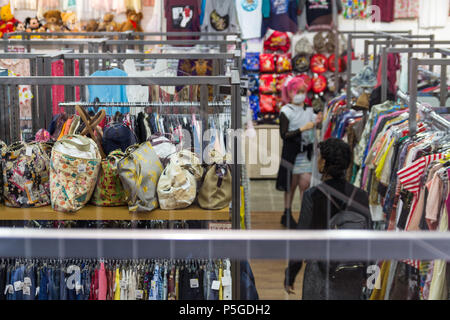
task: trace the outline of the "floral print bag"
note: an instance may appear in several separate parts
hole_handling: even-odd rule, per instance
[[[90,199],[95,188],[100,168],[101,160],[100,153],[96,144],[92,139],[79,135],[66,135],[56,142],[52,151],[51,162],[50,183],[50,187],[52,208],[57,211],[66,212],[75,212],[83,208]]]
[[[51,145],[44,143],[31,143],[17,142],[2,150],[3,188],[3,195],[6,206],[13,207],[36,207],[45,206],[50,204],[49,180],[50,160],[49,156]]]
[[[97,183],[91,202],[95,205],[100,206],[121,206],[127,204],[125,192],[119,177],[117,165],[118,165],[119,161],[125,157],[125,154],[119,149],[114,151],[113,151],[108,155],[106,159],[102,160],[99,177]]]

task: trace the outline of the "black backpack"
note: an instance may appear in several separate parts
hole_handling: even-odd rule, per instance
[[[339,211],[334,216],[330,218],[330,210],[327,210],[328,220],[328,229],[333,230],[367,230],[371,229],[371,218],[369,209],[354,201],[355,193],[356,195],[357,188],[354,189],[350,198],[341,192],[330,187],[325,184],[322,184],[317,187]],[[365,273],[367,262],[357,261],[330,261],[328,265],[331,277],[335,277],[340,273],[347,273],[350,271],[361,272]],[[339,205],[333,198],[332,195],[347,202],[345,206]],[[352,205],[358,208],[360,212],[357,212],[349,209]],[[323,267],[328,263],[324,262],[320,263]]]

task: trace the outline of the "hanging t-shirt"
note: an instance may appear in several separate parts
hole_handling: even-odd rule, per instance
[[[164,4],[165,8],[165,15],[167,23],[166,26],[167,32],[200,32],[200,9],[199,4],[197,0],[165,0]],[[166,37],[170,40],[183,39],[198,39],[198,36],[192,36],[188,37]]]
[[[265,8],[269,7],[265,3],[270,3],[270,12],[269,16],[264,15],[261,31],[261,37],[264,36],[268,28],[278,31],[296,33],[298,29],[297,20],[297,13],[298,11],[297,0],[263,0],[263,7]],[[263,11],[267,13],[267,9]]]
[[[205,17],[203,21],[202,31],[209,32],[235,32],[237,29],[237,20],[236,15],[235,0],[207,0],[205,6],[204,13]]]
[[[240,27],[241,31],[241,38],[245,40],[246,39],[260,38],[261,36],[262,11],[262,0],[236,0],[236,8]]]
[[[332,16],[333,11],[332,8],[332,0],[300,0],[299,7],[301,11],[306,10],[306,16],[307,28],[314,26],[321,25],[331,25],[333,17]],[[336,0],[337,10],[340,13],[343,9],[341,0]]]
[[[101,102],[128,102],[125,85],[88,85],[89,99],[90,102],[94,102],[96,97]],[[115,68],[110,70],[100,70],[95,72],[90,76],[95,77],[127,77],[128,75],[126,72],[120,69]],[[106,108],[106,114],[112,116],[118,111],[123,114],[129,112],[129,107],[114,107],[112,108]]]

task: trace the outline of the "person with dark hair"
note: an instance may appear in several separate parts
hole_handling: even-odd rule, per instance
[[[322,176],[322,184],[309,189],[304,193],[299,221],[297,227],[298,231],[308,229],[321,230],[328,229],[330,220],[337,214],[345,210],[357,213],[366,218],[368,226],[372,225],[369,203],[368,194],[364,191],[347,182],[345,178],[346,172],[351,162],[351,150],[349,145],[342,140],[331,138],[319,144],[318,168]],[[323,269],[323,263],[315,261],[307,261],[303,282],[303,300],[342,299],[359,299],[362,291],[363,280],[365,275],[362,271],[358,275],[347,273],[340,279],[333,278],[331,287],[330,285],[329,271]],[[292,295],[295,278],[302,266],[302,261],[290,261],[286,271],[285,288],[288,293]]]

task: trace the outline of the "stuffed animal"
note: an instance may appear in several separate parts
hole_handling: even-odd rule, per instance
[[[83,30],[86,32],[96,32],[98,29],[99,25],[97,21],[93,19],[91,19],[83,26]]]
[[[77,17],[75,12],[62,12],[61,15],[63,26],[64,31],[69,32],[79,32],[80,30],[80,25],[77,21]]]
[[[59,32],[63,31],[63,23],[61,15],[61,12],[58,10],[51,10],[44,13],[44,17],[46,21],[46,23],[44,26],[45,29],[51,32]]]
[[[127,19],[127,21],[122,23],[121,28],[120,26],[120,31],[124,32],[125,31],[129,31],[129,30],[137,32],[143,32],[143,30],[140,24],[141,21],[143,17],[142,13],[138,13],[134,10],[132,10],[128,9],[126,13]]]
[[[102,32],[113,32],[118,31],[119,27],[117,23],[114,20],[114,15],[112,14],[105,14],[104,19],[103,17],[103,22],[100,23],[97,31]]]
[[[9,4],[0,8],[0,37],[3,37],[3,33],[14,32],[15,30],[15,25],[20,22],[16,19],[15,19],[13,13],[12,15],[10,4]]]
[[[39,28],[40,28],[43,26],[37,17],[31,18],[32,17],[27,17],[25,21],[25,26],[26,32],[38,32]]]

